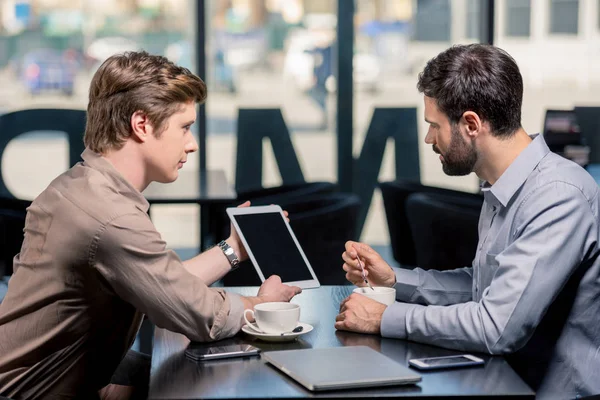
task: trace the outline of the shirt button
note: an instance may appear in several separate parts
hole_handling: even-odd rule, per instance
[[[496,206],[493,206],[492,209],[494,212],[498,209],[497,208]]]

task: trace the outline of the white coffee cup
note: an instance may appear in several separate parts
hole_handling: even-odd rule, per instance
[[[395,288],[385,287],[379,287],[375,286],[373,289],[366,287],[360,287],[353,290],[354,293],[358,293],[365,296],[377,301],[388,306],[394,303],[396,296],[396,292]]]
[[[244,318],[250,329],[256,330],[255,325],[252,324],[247,317],[248,313],[251,313],[260,331],[259,333],[279,334],[291,331],[297,327],[300,315],[300,306],[296,304],[284,302],[270,302],[258,304],[254,308],[254,310],[248,309],[244,310]]]

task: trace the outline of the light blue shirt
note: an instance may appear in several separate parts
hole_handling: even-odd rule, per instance
[[[594,179],[578,165],[551,152],[539,134],[507,169],[494,185],[483,184],[484,201],[479,222],[479,242],[472,266],[449,271],[395,269],[397,280],[397,302],[387,308],[383,315],[381,333],[383,337],[401,338],[459,350],[499,354],[511,354],[507,358],[513,367],[538,394],[538,398],[566,398],[600,393],[600,261],[599,189]]]

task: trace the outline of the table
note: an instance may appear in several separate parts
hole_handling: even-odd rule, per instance
[[[200,208],[200,235],[199,252],[214,244],[217,239],[224,239],[222,229],[224,222],[222,218],[223,208],[237,199],[236,193],[228,182],[223,170],[209,170],[197,175],[196,173],[188,174],[180,171],[180,176],[175,182],[164,184],[154,182],[150,184],[143,193],[151,206],[155,204],[198,204]]]
[[[493,396],[534,399],[534,393],[520,378],[502,357],[476,354],[486,360],[485,366],[450,370],[421,372],[422,381],[416,385],[347,390],[315,393],[309,391],[257,357],[242,359],[219,360],[203,363],[190,362],[183,353],[190,341],[183,335],[155,328],[149,399],[227,399],[231,398],[248,399],[284,399],[314,397],[341,398],[385,397],[390,398],[438,398],[450,396],[454,398],[467,398]],[[233,338],[220,341],[219,345],[235,343],[251,343],[264,351],[309,348],[366,345],[406,365],[409,359],[414,358],[459,354],[459,352],[411,342],[403,340],[385,339],[378,336],[336,331],[333,325],[340,301],[350,294],[353,286],[323,286],[317,289],[308,289],[291,301],[301,305],[301,321],[313,325],[313,331],[301,336],[295,342],[281,343],[270,343],[258,341],[243,333]],[[256,295],[257,287],[237,287],[227,289],[243,295]]]

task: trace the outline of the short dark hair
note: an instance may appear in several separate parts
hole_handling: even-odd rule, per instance
[[[166,128],[165,124],[168,118],[181,109],[183,103],[194,102],[203,104],[207,95],[206,85],[202,80],[187,69],[176,65],[164,57],[141,51],[112,55],[99,68],[92,79],[90,86],[86,128],[84,142],[91,150],[102,153],[112,149],[120,149],[131,134],[131,116],[137,111],[143,111],[155,127],[155,134],[158,138]]]
[[[488,122],[494,136],[509,137],[521,127],[521,111],[523,92],[523,80],[515,60],[505,51],[495,46],[482,44],[454,45],[428,61],[424,69],[420,74],[417,86],[418,90],[426,96],[435,99],[440,110],[447,115],[451,123],[457,124],[465,111],[472,111],[478,114],[481,119]]]

